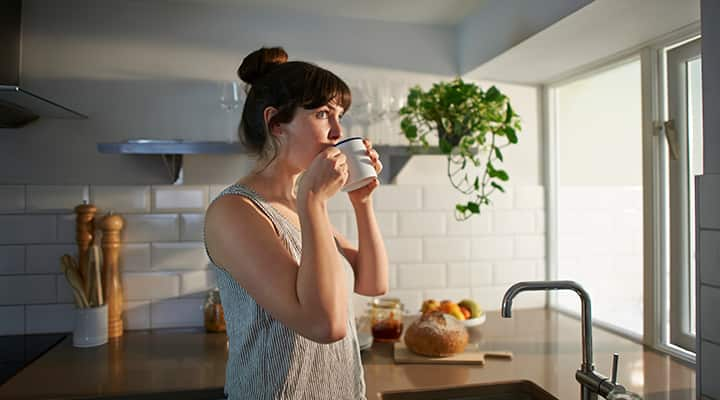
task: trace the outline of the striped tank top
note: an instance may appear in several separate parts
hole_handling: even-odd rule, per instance
[[[354,275],[348,263],[341,257],[348,281],[348,317],[346,338],[330,344],[321,344],[307,339],[274,318],[260,306],[226,269],[214,263],[208,251],[212,268],[215,273],[225,316],[229,347],[226,369],[225,393],[229,400],[244,399],[262,400],[267,399],[325,399],[329,400],[360,399],[365,400],[365,386],[351,299]],[[235,184],[225,189],[217,198],[226,195],[241,195],[252,201],[257,208],[271,220],[283,244],[299,264],[301,252],[301,232],[280,213],[259,195],[246,186]]]

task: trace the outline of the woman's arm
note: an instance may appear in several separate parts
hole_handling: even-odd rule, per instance
[[[358,234],[358,249],[354,248],[350,242],[340,234],[336,233],[337,240],[346,258],[354,270],[355,278],[355,284],[354,291],[359,294],[370,296],[384,295],[388,289],[388,259],[382,236],[377,223],[371,199],[354,205]]]
[[[302,229],[303,251],[299,265],[282,243],[269,218],[260,212],[249,199],[238,196],[225,196],[213,202],[206,215],[206,239],[209,253],[214,262],[228,270],[231,274],[259,305],[282,323],[311,340],[323,343],[329,343],[343,338],[346,334],[347,298],[345,279],[323,201],[309,199],[299,212]]]

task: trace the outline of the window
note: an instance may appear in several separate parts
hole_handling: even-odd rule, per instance
[[[550,189],[554,191],[556,201],[555,222],[557,239],[551,242],[555,247],[556,263],[555,279],[574,280],[581,284],[591,296],[594,322],[602,324],[631,336],[641,338],[643,331],[643,223],[642,122],[641,73],[639,57],[634,57],[603,69],[552,87],[554,128],[556,184]],[[579,313],[578,299],[574,293],[552,293],[551,304],[559,309],[575,314]]]

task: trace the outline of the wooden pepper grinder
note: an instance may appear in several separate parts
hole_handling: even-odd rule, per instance
[[[76,206],[74,210],[76,214],[76,241],[78,245],[78,258],[79,270],[82,280],[84,293],[87,297],[89,293],[89,278],[90,272],[89,255],[90,247],[93,243],[95,230],[94,218],[97,210],[95,206],[86,202],[88,201],[83,201],[83,204]]]
[[[124,221],[121,216],[110,212],[102,219],[101,228],[103,232],[102,240],[104,281],[104,290],[108,312],[108,338],[119,337],[123,335],[123,325],[122,314],[124,301],[118,260],[119,256],[120,238],[120,233],[124,225]]]

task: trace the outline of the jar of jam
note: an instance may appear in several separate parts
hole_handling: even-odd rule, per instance
[[[370,308],[369,313],[372,335],[375,341],[384,342],[392,342],[396,341],[401,337],[403,329],[403,324],[402,320],[403,312],[403,306],[399,299],[395,298],[375,298],[369,304]]]
[[[206,300],[203,307],[204,321],[204,325],[207,332],[226,332],[226,325],[218,287],[213,289],[209,290]]]

